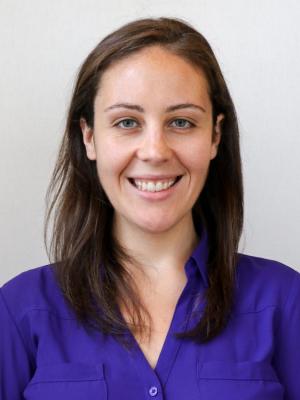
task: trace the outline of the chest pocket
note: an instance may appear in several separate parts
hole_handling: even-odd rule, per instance
[[[94,365],[78,363],[59,363],[61,364],[47,365],[38,367],[31,381],[30,381],[23,394],[25,400],[72,400],[82,400],[86,399],[93,400],[107,400],[107,388],[104,376],[103,364]]]
[[[199,360],[197,366],[197,381],[200,394],[199,399],[214,400],[216,399],[221,400],[276,400],[283,400],[284,391],[271,365],[266,362],[236,362],[218,361],[201,363]]]

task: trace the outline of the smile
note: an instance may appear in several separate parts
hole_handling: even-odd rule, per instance
[[[138,189],[138,190],[146,192],[159,192],[167,190],[171,187],[175,185],[182,177],[182,174],[181,176],[177,176],[176,178],[166,180],[156,181],[157,182],[151,181],[129,178],[130,183]]]

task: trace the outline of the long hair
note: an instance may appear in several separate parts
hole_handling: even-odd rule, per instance
[[[97,91],[101,89],[100,83],[103,72],[114,63],[148,46],[159,45],[200,69],[206,75],[215,123],[218,114],[223,113],[225,117],[222,123],[222,136],[217,155],[211,162],[206,182],[192,210],[194,223],[199,223],[206,229],[209,244],[207,265],[209,285],[205,293],[205,308],[201,318],[192,330],[175,334],[179,338],[193,340],[198,343],[207,342],[220,333],[226,325],[232,309],[238,246],[243,224],[243,191],[238,126],[234,105],[217,61],[207,40],[188,23],[180,19],[162,17],[141,19],[128,23],[104,38],[90,53],[80,68],[69,108],[66,125],[56,163],[46,196],[47,208],[45,219],[44,239],[49,259],[53,263],[57,279],[63,294],[80,322],[105,334],[112,334],[125,345],[130,345],[123,337],[128,325],[122,317],[118,304],[119,299],[129,313],[131,328],[134,333],[145,334],[144,315],[150,317],[137,293],[137,288],[131,276],[124,266],[126,262],[137,265],[136,261],[129,255],[112,234],[113,208],[98,178],[95,161],[87,158],[80,125],[80,118],[84,118],[91,128],[94,123],[94,102]],[[51,218],[52,228],[50,245],[47,244],[48,230]]]

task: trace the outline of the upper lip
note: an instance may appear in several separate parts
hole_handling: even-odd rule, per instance
[[[172,174],[174,175],[151,175],[135,176],[129,177],[129,179],[142,180],[160,180],[175,179],[179,176],[183,176],[180,174],[176,175]]]

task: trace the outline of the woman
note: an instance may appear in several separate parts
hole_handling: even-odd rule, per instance
[[[1,288],[1,399],[73,399],[138,399],[155,397],[170,400],[194,399],[299,400],[300,378],[298,335],[300,329],[300,274],[291,268],[273,261],[237,253],[243,220],[243,196],[238,127],[233,103],[216,59],[206,39],[190,25],[179,19],[151,18],[131,22],[104,38],[89,55],[81,67],[72,98],[65,132],[48,194],[48,210],[45,233],[52,214],[54,218],[50,252],[52,264],[24,272]]]

